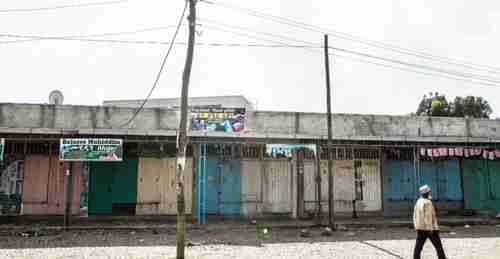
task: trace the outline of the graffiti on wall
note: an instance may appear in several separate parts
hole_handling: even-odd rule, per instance
[[[21,199],[23,190],[24,168],[24,161],[19,159],[14,156],[7,156],[4,161],[4,162],[0,167],[0,215],[15,215],[20,213],[21,205]]]
[[[191,130],[215,131],[218,132],[242,132],[245,128],[245,124],[246,116],[245,109],[235,108],[237,109],[229,108],[197,108],[191,110]]]

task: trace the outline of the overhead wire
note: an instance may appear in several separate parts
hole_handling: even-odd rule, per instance
[[[233,4],[229,4],[222,1],[203,1],[202,2],[238,11],[254,17],[267,20],[286,25],[314,32],[322,33],[326,33],[333,37],[356,42],[368,46],[395,52],[406,55],[411,55],[417,57],[463,67],[473,70],[497,74],[500,73],[500,68],[492,66],[476,64],[471,62],[447,57],[444,57],[428,53],[418,50],[414,50],[378,41],[364,39],[354,35],[316,26],[291,19],[253,10],[248,8],[240,7]]]
[[[48,11],[61,9],[76,8],[87,7],[96,6],[100,6],[118,4],[127,2],[130,0],[117,0],[113,1],[108,1],[94,2],[75,4],[71,4],[54,6],[46,7],[24,8],[1,9],[0,8],[0,13],[20,13],[27,12]]]
[[[175,31],[166,53],[163,59],[159,70],[155,78],[153,85],[150,90],[148,94],[140,106],[136,110],[132,116],[124,123],[120,125],[120,129],[130,124],[143,109],[145,105],[151,96],[153,92],[157,86],[162,73],[166,64],[166,62],[172,50],[183,20],[185,16],[188,5],[188,1],[185,1],[185,4],[183,10],[181,14]]]
[[[412,69],[404,67],[397,66],[371,61],[364,59],[355,58],[351,56],[346,56],[335,53],[330,53],[330,56],[332,56],[343,59],[357,62],[370,64],[392,69],[394,69],[407,72],[411,72],[423,75],[430,76],[439,77],[452,80],[469,83],[477,84],[481,85],[488,86],[500,87],[500,84],[489,83],[481,81],[467,79],[460,75],[448,75],[442,74],[445,72],[437,71],[440,73],[433,73],[425,72],[421,70]],[[285,45],[290,43],[285,43],[281,41],[271,40],[265,38],[253,36],[249,34],[235,31],[228,29],[223,29],[213,26],[204,25],[205,28],[214,29],[219,31],[226,32],[241,36],[263,40],[274,43],[283,44]],[[298,42],[311,44],[313,43],[280,35],[269,33],[265,33],[267,35],[287,40],[292,40]],[[312,46],[304,50],[315,53],[323,54],[323,52],[313,49],[316,47],[313,45],[308,45]],[[239,26],[234,26],[225,24],[226,27],[232,27],[240,29],[249,29]],[[203,19],[206,23],[210,21],[207,19]],[[259,31],[252,30],[248,30],[257,33]]]
[[[233,30],[220,28],[216,26],[203,24],[204,27],[241,36],[252,39],[256,39],[273,43],[271,44],[249,43],[206,43],[198,42],[197,46],[232,47],[251,47],[274,48],[299,48],[310,52],[323,54],[322,52],[314,49],[323,47],[311,42],[298,39],[273,33],[259,31],[241,26],[225,24],[214,20],[201,18],[204,21],[208,23],[239,30],[239,32]],[[444,78],[489,86],[497,86],[497,81],[474,77],[474,75],[464,74],[457,74],[451,73],[451,77],[443,74],[450,74],[450,71],[438,69],[436,71],[434,68],[405,62],[398,60],[375,56],[368,54],[335,47],[331,47],[331,49],[373,59],[379,59],[385,62],[396,63],[396,64],[434,71],[440,73],[427,73],[420,70],[410,69],[371,61],[363,59],[357,59],[350,56],[344,56],[334,53],[330,54],[339,58],[376,65],[403,71],[413,72],[426,75],[438,76]],[[0,34],[0,37],[9,37],[27,39],[26,41],[33,40],[62,40],[92,42],[100,43],[139,44],[184,45],[187,43],[179,42],[149,41],[102,39],[87,39],[91,37],[114,36],[166,29],[174,26],[163,26],[159,27],[148,28],[125,32],[113,32],[97,34],[60,36],[18,35],[20,34]],[[263,35],[288,41],[299,42],[302,44],[292,44],[287,42],[272,40],[242,32],[241,31],[251,32],[258,35]],[[0,41],[0,44],[20,42],[21,41]],[[474,80],[467,80],[471,75]],[[486,82],[476,80],[485,80]]]
[[[130,31],[116,32],[112,32],[97,34],[85,34],[75,35],[53,36],[27,35],[11,34],[0,34],[0,38],[1,37],[24,38],[22,40],[0,41],[0,44],[5,44],[16,43],[37,41],[44,40],[54,40],[79,39],[97,37],[108,37],[126,35],[148,32],[163,30],[170,28],[176,27],[176,25],[171,25],[169,26],[163,26],[147,28]]]
[[[477,80],[484,81],[495,84],[500,84],[500,81],[490,78],[479,75],[452,70],[443,69],[443,68],[436,67],[403,61],[391,58],[382,57],[370,54],[343,48],[334,47],[330,47],[330,49],[350,54],[367,58],[380,60],[385,62],[394,63],[400,65],[436,72],[453,76],[467,78]],[[199,19],[205,22],[221,25],[225,27],[234,28],[238,30],[250,31],[250,32],[264,35],[285,40],[303,43],[310,45],[314,45],[314,43],[294,38],[273,33],[257,31],[253,29],[235,25],[231,25],[208,19]],[[232,32],[238,34],[246,35],[242,33]]]
[[[310,42],[267,32],[262,32],[251,30],[250,31],[257,34],[263,34],[268,36],[297,42],[305,43],[307,44],[295,44],[285,43],[281,41],[271,40],[246,33],[244,33],[205,24],[203,26],[207,28],[246,37],[246,38],[262,40],[274,44],[244,43],[205,43],[201,42],[195,43],[199,46],[228,47],[250,47],[273,48],[294,48],[303,49],[310,52],[322,54],[322,52],[314,49],[323,48]],[[88,39],[84,37],[107,36],[120,35],[167,28],[172,26],[165,26],[163,27],[149,28],[126,32],[116,32],[86,35],[81,35],[80,38],[76,35],[68,36],[48,36],[28,35],[6,34],[0,34],[0,37],[10,37],[27,39],[32,40],[61,40],[78,41],[102,43],[125,44],[145,44],[168,45],[172,42],[156,41],[119,40],[107,39]],[[488,86],[498,86],[497,84],[484,82],[475,80],[468,80],[465,78],[456,78],[467,76],[465,75],[457,75],[447,76],[442,74],[430,73],[426,73],[422,71],[395,66],[361,59],[357,59],[350,56],[344,56],[336,54],[330,54],[338,58],[371,64],[408,72],[413,72],[425,75],[437,76],[449,79]],[[228,27],[229,26],[241,30],[250,29],[240,26],[232,26],[207,19],[202,19],[209,23],[218,24]],[[187,43],[181,42],[173,42],[177,45],[184,45]],[[0,42],[1,43],[12,43],[16,41]],[[443,71],[435,71],[441,73],[446,73]],[[332,49],[339,50],[333,46]]]
[[[92,35],[72,36],[49,36],[31,35],[9,34],[0,34],[0,37],[20,38],[26,40],[0,41],[0,45],[3,44],[18,43],[32,41],[53,40],[85,42],[98,43],[125,44],[135,44],[158,45],[167,45],[172,42],[166,41],[142,40],[128,40],[102,39],[90,39],[90,37],[94,37],[99,34]],[[275,44],[249,43],[220,42],[196,42],[195,45],[200,46],[225,47],[245,47],[268,48],[322,48],[321,46],[300,44],[283,44],[279,43]],[[187,42],[174,42],[175,45],[187,45]],[[210,28],[215,29],[215,26]]]

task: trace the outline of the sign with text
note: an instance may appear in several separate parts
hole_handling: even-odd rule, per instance
[[[2,138],[0,140],[0,161],[3,161],[4,149],[5,144],[5,140],[6,139]]]
[[[292,151],[294,150],[303,149],[309,152],[316,154],[316,145],[312,144],[266,144],[266,151],[265,156],[268,158],[291,158],[292,156]]]
[[[123,161],[123,139],[91,139],[81,138],[79,139],[61,139],[60,148],[60,160],[63,161]]]
[[[193,108],[191,112],[191,130],[202,130],[206,131],[227,132],[240,132],[244,130],[245,126],[245,121],[246,117],[245,113],[245,109],[217,108]]]

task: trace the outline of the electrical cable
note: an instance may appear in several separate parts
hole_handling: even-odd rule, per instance
[[[399,65],[408,66],[440,73],[461,77],[484,81],[496,84],[500,84],[499,80],[490,78],[475,74],[462,72],[453,70],[447,70],[442,68],[425,65],[414,63],[407,62],[395,59],[382,57],[366,53],[351,50],[343,48],[330,47],[330,49],[372,59],[376,59],[391,63],[395,63]],[[206,22],[220,25],[226,27],[249,31],[254,33],[267,35],[271,37],[308,44],[310,45],[314,45],[314,43],[285,36],[266,32],[262,32],[240,26],[230,25],[219,22],[213,20],[205,19],[200,19]],[[224,30],[219,28],[218,30],[229,32],[233,33],[237,35],[245,35],[248,37],[252,37],[247,34],[236,32],[229,30]],[[218,29],[212,26],[211,29]],[[258,38],[258,39],[262,40],[262,38]]]
[[[27,12],[48,11],[61,9],[74,8],[88,7],[95,6],[100,6],[116,4],[124,3],[130,1],[128,0],[118,0],[114,1],[110,1],[94,2],[87,3],[73,4],[54,6],[49,7],[27,8],[4,9],[0,9],[0,13],[17,13]]]
[[[76,35],[54,36],[31,36],[11,34],[0,34],[0,38],[1,37],[28,38],[24,40],[0,41],[0,44],[18,43],[44,40],[57,39],[61,40],[70,39],[80,39],[84,38],[114,36],[126,35],[135,34],[154,31],[164,30],[169,28],[176,27],[176,25],[169,26],[165,26],[155,27],[140,29],[132,31],[114,32],[103,33],[99,34],[90,34]]]
[[[274,44],[226,43],[197,43],[198,46],[231,47],[251,47],[274,48],[298,48],[315,53],[324,54],[320,51],[314,49],[322,47],[309,42],[271,33],[250,30],[255,33],[259,34],[264,34],[269,36],[308,44],[296,45],[290,44],[255,36],[248,34],[220,28],[215,26],[203,25],[207,28],[238,35],[253,39],[260,39]],[[173,42],[152,41],[139,41],[123,40],[101,39],[86,39],[86,37],[113,36],[118,35],[138,33],[140,32],[157,30],[172,27],[166,26],[164,27],[149,28],[128,32],[105,33],[99,34],[74,36],[40,36],[28,35],[6,34],[0,34],[0,37],[9,37],[29,39],[25,41],[36,40],[62,40],[79,41],[103,43],[143,44],[158,44],[165,45],[170,44]],[[466,77],[469,75],[460,75],[452,74],[452,76],[447,76],[442,74],[428,73],[422,71],[375,62],[336,54],[330,55],[343,59],[370,64],[403,71],[412,72],[429,76],[433,76],[471,83],[489,86],[500,86],[496,84],[472,80],[468,80],[465,78],[457,78],[460,77]],[[220,24],[227,27],[233,27],[242,30],[248,30],[250,29],[239,26],[235,26],[225,25],[216,21],[207,19],[202,19],[209,23]],[[350,50],[341,49],[330,47],[335,50],[351,52]],[[394,63],[401,63],[397,60],[382,60]],[[5,41],[0,43],[11,43],[19,41]],[[178,45],[184,45],[187,43],[178,43],[174,42],[172,43]],[[365,53],[355,53],[365,57]],[[440,73],[448,73],[444,71],[434,71]],[[413,65],[404,63],[400,65]],[[421,70],[426,68],[418,67]]]
[[[499,84],[490,83],[474,80],[470,80],[466,78],[462,75],[444,75],[442,71],[435,71],[436,73],[432,73],[426,72],[419,70],[402,67],[395,66],[387,64],[354,58],[350,56],[345,56],[337,54],[331,53],[329,55],[339,58],[349,60],[357,62],[365,63],[398,70],[403,71],[417,73],[422,75],[438,77],[469,83],[477,84],[485,86],[489,86],[500,87]],[[271,40],[266,39],[261,37],[256,37],[249,34],[234,31],[226,29],[221,29],[217,27],[213,26],[204,25],[205,28],[214,29],[220,31],[226,32],[245,37],[268,41],[269,42],[286,45],[289,43],[284,43],[279,41]],[[285,39],[313,44],[307,41],[299,40],[274,34],[266,33],[268,35],[275,37],[279,37]],[[306,50],[315,53],[323,54],[324,53],[318,50],[313,50],[314,46],[308,45],[312,47],[304,49]],[[231,26],[233,27],[242,29],[244,27],[238,26]],[[420,67],[416,68],[424,69]],[[337,49],[334,48],[334,50],[339,50]],[[208,19],[203,19],[206,21]]]
[[[477,71],[483,71],[496,74],[500,73],[500,68],[486,65],[481,65],[466,61],[430,54],[423,51],[414,50],[407,48],[400,47],[395,45],[384,43],[379,41],[367,40],[354,35],[333,30],[297,21],[292,19],[269,14],[257,11],[247,8],[239,7],[235,5],[226,3],[222,1],[208,1],[202,0],[202,2],[238,11],[257,18],[268,20],[278,23],[314,32],[324,33],[328,33],[330,36],[346,40],[358,42],[364,45],[391,51],[403,54],[445,63],[453,65],[465,67]]]
[[[89,38],[104,35],[102,34],[75,36],[47,36],[31,35],[9,34],[0,34],[0,37],[22,38],[27,40],[0,41],[0,45],[3,44],[17,43],[33,41],[50,40],[72,41],[83,42],[105,43],[124,44],[135,44],[158,45],[167,45],[171,43],[166,41],[140,40],[125,40],[103,39],[87,39]],[[198,42],[194,45],[201,46],[226,47],[249,47],[272,48],[322,48],[321,46],[311,45],[272,44],[250,43],[238,43],[216,42]],[[188,45],[184,42],[174,42],[175,45]],[[125,33],[119,33],[124,35]],[[114,34],[113,32],[108,34]]]
[[[174,34],[167,51],[164,57],[161,65],[154,82],[147,96],[144,100],[140,106],[130,118],[129,120],[128,120],[124,123],[120,125],[120,128],[124,127],[130,124],[143,109],[145,105],[151,96],[154,90],[157,86],[167,60],[173,48],[175,40],[178,34],[188,6],[188,1],[185,1],[185,4],[176,29]]]

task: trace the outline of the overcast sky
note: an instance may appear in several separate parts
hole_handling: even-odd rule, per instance
[[[500,43],[500,5],[499,1],[441,0],[402,1],[398,0],[356,1],[314,0],[310,1],[264,0],[241,1],[223,0],[235,5],[288,18],[373,40],[484,65],[500,67],[499,49]],[[167,46],[146,44],[123,44],[50,40],[32,41],[0,44],[0,102],[45,103],[51,90],[58,89],[64,93],[66,104],[100,105],[104,99],[143,99],[152,84]],[[190,90],[190,96],[237,95],[242,94],[257,105],[259,110],[284,110],[310,112],[324,112],[326,104],[323,54],[294,48],[217,47],[196,46]],[[439,91],[450,97],[458,95],[471,95],[484,96],[492,105],[495,117],[500,115],[500,87],[480,85],[393,69],[347,59],[332,58],[333,111],[339,113],[406,114],[415,111],[422,96],[430,91]],[[176,24],[184,3],[180,0],[131,0],[120,4],[28,12],[0,12],[0,34],[55,36],[78,35],[133,31]],[[198,3],[199,17],[316,43],[321,46],[323,39],[322,34],[275,23],[209,4]],[[153,98],[178,97],[180,93],[182,71],[187,47],[176,44]],[[331,37],[329,42],[334,46],[443,69],[472,73],[483,72],[398,54]],[[271,43],[215,30],[204,26],[208,24],[201,20],[197,42],[216,43]],[[39,0],[1,0],[0,9],[32,8],[95,2],[101,0],[59,1]],[[102,39],[170,41],[174,30],[169,29],[127,35],[98,37]],[[187,42],[187,27],[183,27],[177,41]],[[0,37],[0,41],[20,40],[14,38]],[[500,78],[500,73],[487,75]]]

